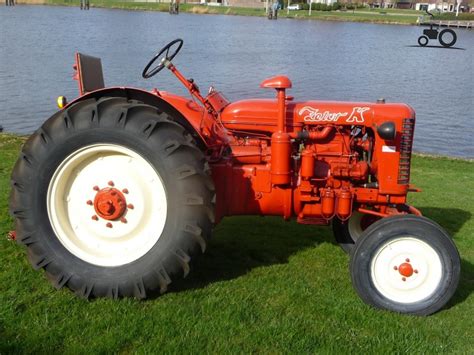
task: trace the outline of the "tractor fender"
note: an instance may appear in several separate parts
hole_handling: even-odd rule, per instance
[[[76,103],[88,99],[93,98],[98,99],[105,96],[112,97],[122,97],[128,100],[136,100],[155,107],[171,116],[174,120],[185,128],[193,137],[201,150],[205,150],[208,146],[205,140],[201,134],[192,123],[193,121],[187,118],[189,112],[182,113],[182,104],[179,109],[162,97],[147,91],[139,89],[126,87],[110,87],[108,88],[96,90],[79,97],[67,104],[63,109],[67,108]],[[186,100],[183,97],[182,100]]]

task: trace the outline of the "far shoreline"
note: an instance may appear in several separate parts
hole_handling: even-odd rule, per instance
[[[310,20],[362,23],[388,25],[417,25],[417,18],[422,14],[413,10],[403,10],[393,9],[400,11],[409,11],[405,14],[391,10],[388,14],[386,9],[368,9],[351,10],[345,11],[312,11],[312,16],[308,16],[308,10],[292,11],[287,15],[287,10],[280,10],[278,19]],[[185,13],[207,15],[225,15],[238,16],[267,17],[263,8],[248,8],[217,6],[213,6],[194,4],[182,4],[180,7],[180,12]],[[91,2],[90,8],[96,8],[137,11],[146,11],[169,12],[169,3],[127,2],[120,2],[101,0],[97,2]],[[80,4],[79,0],[20,0],[16,2],[19,5],[34,5],[57,6],[75,7],[79,8]]]

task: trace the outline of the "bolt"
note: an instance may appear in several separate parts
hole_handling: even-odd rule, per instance
[[[111,194],[113,196],[115,196],[117,194],[116,191],[112,191]]]
[[[86,203],[89,205],[93,205],[93,204],[92,200],[88,200]]]
[[[129,192],[130,191],[126,188],[125,188],[121,191],[125,194],[128,194]]]
[[[99,219],[97,215],[93,215],[91,218],[93,219],[91,220],[98,221]]]
[[[398,270],[398,267],[396,266],[393,267],[394,270]]]
[[[407,263],[411,261],[409,260],[411,259],[407,258],[405,260]]]
[[[106,227],[111,228],[113,227],[112,223],[108,222],[106,225]]]
[[[7,233],[7,240],[11,241],[15,241],[16,239],[16,231],[11,231]]]
[[[123,223],[127,223],[127,219],[124,217],[123,217],[119,220]]]
[[[132,209],[134,209],[134,205],[133,204],[129,204],[128,203],[127,208]]]
[[[93,190],[98,191],[99,191],[99,187],[97,185],[93,187]]]
[[[108,184],[110,186],[114,186],[114,182],[113,181],[109,181]]]
[[[402,277],[402,281],[406,281],[406,278],[404,277]]]
[[[414,273],[416,273],[417,275],[418,271],[417,268],[416,270],[415,268]]]

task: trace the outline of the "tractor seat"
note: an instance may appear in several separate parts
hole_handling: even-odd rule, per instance
[[[82,95],[105,87],[102,68],[101,59],[96,57],[91,56],[80,53],[76,53],[76,63],[74,67],[76,71],[75,79],[78,80],[80,93]]]
[[[273,88],[278,90],[279,89],[287,89],[292,87],[292,83],[290,79],[286,76],[282,75],[278,76],[277,76],[269,78],[261,82],[260,87],[263,88]]]

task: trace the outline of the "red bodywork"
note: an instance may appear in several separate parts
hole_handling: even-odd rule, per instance
[[[383,217],[395,213],[420,213],[405,205],[409,186],[410,162],[415,120],[415,114],[412,108],[404,104],[316,101],[297,102],[287,95],[287,90],[293,85],[286,76],[279,76],[265,80],[260,86],[277,91],[275,99],[251,99],[230,103],[218,92],[211,89],[207,96],[203,97],[192,80],[188,80],[169,62],[168,67],[189,90],[194,100],[156,90],[149,92],[134,89],[114,88],[137,93],[153,102],[166,102],[182,115],[204,147],[211,168],[217,194],[216,209],[217,222],[224,216],[237,215],[280,215],[287,219],[295,216],[298,222],[309,224],[327,224],[334,216],[346,221],[355,210]],[[82,96],[78,100],[107,93],[110,88],[86,94],[80,88]],[[378,131],[383,124],[394,130],[393,134],[384,135]]]

